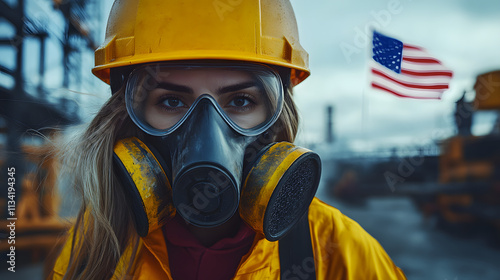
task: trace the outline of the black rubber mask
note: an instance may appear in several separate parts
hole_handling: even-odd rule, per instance
[[[179,214],[187,221],[194,225],[202,227],[211,227],[219,225],[227,221],[238,209],[245,149],[257,136],[244,136],[235,132],[224,120],[216,108],[215,102],[211,96],[207,95],[200,97],[192,112],[178,129],[166,136],[152,137],[152,144],[159,152],[162,157],[171,161],[172,191],[173,203]]]

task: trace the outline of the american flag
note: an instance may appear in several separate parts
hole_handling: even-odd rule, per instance
[[[444,91],[449,88],[449,83],[453,75],[452,71],[442,65],[440,61],[430,55],[422,48],[418,46],[406,44],[399,40],[386,36],[374,31],[373,36],[373,59],[370,63],[371,73],[371,87],[378,89],[394,94],[401,97],[406,97],[420,99],[440,99]]]

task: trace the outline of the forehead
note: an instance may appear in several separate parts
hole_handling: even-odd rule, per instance
[[[204,85],[208,86],[212,85],[212,86],[232,84],[246,82],[253,80],[253,76],[249,71],[227,69],[209,68],[203,68],[199,69],[163,69],[155,74],[158,82],[170,82],[190,86]]]

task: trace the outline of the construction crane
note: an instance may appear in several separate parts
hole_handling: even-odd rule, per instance
[[[458,130],[458,134],[444,141],[442,145],[442,153],[440,158],[439,175],[439,184],[444,185],[458,185],[463,187],[453,189],[449,192],[436,193],[432,200],[422,204],[421,207],[433,209],[433,213],[439,216],[442,225],[453,230],[459,230],[463,232],[467,229],[487,226],[492,227],[496,230],[498,236],[500,236],[500,116],[500,77],[500,71],[493,71],[478,75],[474,88],[476,94],[473,103],[467,104],[458,100],[455,115],[455,119]],[[474,113],[489,110],[497,111],[497,118],[493,128],[489,134],[480,136],[475,136],[470,133],[471,120]]]

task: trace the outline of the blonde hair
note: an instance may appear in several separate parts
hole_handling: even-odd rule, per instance
[[[83,203],[74,226],[71,256],[64,279],[110,279],[121,256],[129,244],[133,243],[133,250],[125,273],[122,277],[129,273],[134,259],[137,253],[138,236],[134,229],[132,213],[130,213],[122,187],[115,175],[113,164],[113,148],[116,141],[120,139],[133,136],[144,139],[144,133],[134,125],[127,113],[124,98],[123,88],[109,99],[89,125],[81,136],[63,148],[62,155],[67,169],[74,177],[74,184],[79,193],[83,198]],[[293,142],[298,128],[298,117],[296,108],[292,98],[292,89],[288,88],[285,92],[284,107],[282,113],[273,127],[274,139],[278,141],[284,141]]]
[[[67,172],[71,172],[76,190],[82,197],[82,206],[77,217],[73,233],[72,253],[64,279],[109,279],[113,274],[113,270],[121,255],[130,241],[137,238],[133,228],[131,212],[124,211],[126,203],[124,194],[113,170],[113,146],[117,139],[133,136],[140,137],[141,133],[129,119],[125,107],[125,102],[122,94],[117,93],[109,99],[83,133],[63,148],[61,154]]]
[[[284,141],[292,143],[295,141],[295,138],[298,131],[299,122],[299,118],[297,108],[292,98],[293,94],[293,90],[291,86],[289,88],[285,89],[283,110],[280,116],[274,125],[276,133],[275,141]]]

